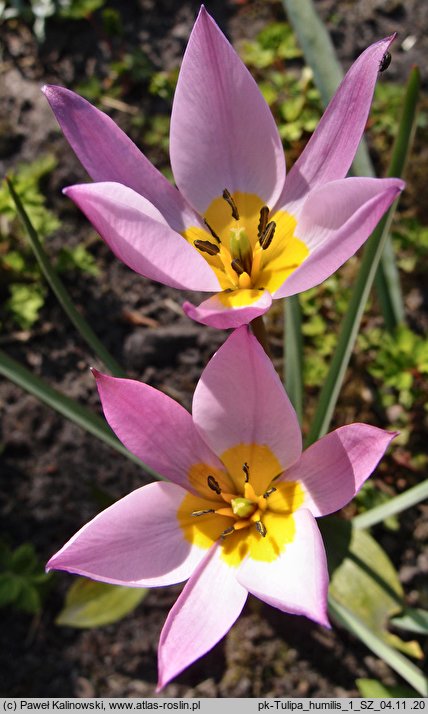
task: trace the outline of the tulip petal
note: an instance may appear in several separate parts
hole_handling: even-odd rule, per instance
[[[308,144],[288,175],[284,189],[282,198],[293,214],[301,201],[313,188],[334,180],[344,178],[349,170],[365,127],[379,70],[381,60],[396,35],[375,43],[366,49],[352,65],[329,104]]]
[[[265,313],[271,306],[272,298],[268,291],[264,290],[241,289],[228,293],[222,292],[204,301],[198,307],[187,301],[182,306],[187,316],[197,322],[219,329],[237,328],[250,323],[253,319]]]
[[[230,192],[241,191],[256,194],[263,201],[272,206],[281,192],[285,178],[285,161],[281,141],[272,115],[253,78],[214,21],[202,7],[191,34],[182,64],[174,99],[171,121],[170,150],[172,168],[177,185],[190,204],[203,215],[211,202],[227,188]]]
[[[293,514],[296,529],[293,541],[287,545],[275,561],[269,562],[247,558],[238,569],[237,579],[248,591],[265,602],[285,612],[305,616],[329,628],[327,613],[328,572],[324,545],[316,521],[308,510],[302,509]]]
[[[350,257],[356,252],[368,237],[382,216],[404,187],[404,183],[397,179],[349,178],[332,182],[311,192],[304,205],[295,233],[308,246],[310,253],[303,263],[290,275],[274,295],[275,298],[284,297],[298,293],[319,284],[333,273]]]
[[[286,473],[286,480],[302,482],[306,493],[304,507],[310,510],[315,517],[329,515],[349,503],[376,467],[389,444],[397,434],[364,424],[356,423],[341,427],[326,435],[307,449],[296,464]]]
[[[195,425],[210,448],[219,456],[230,448],[240,444],[267,446],[284,469],[291,465],[300,457],[302,445],[300,428],[292,405],[271,362],[254,336],[250,335],[246,326],[234,331],[212,358],[203,373],[194,393],[192,413]]]
[[[236,581],[236,570],[228,566],[221,558],[221,547],[214,545],[185,586],[180,596],[169,613],[161,634],[158,653],[159,671],[158,691],[188,666],[207,652],[223,637],[232,626],[241,612],[247,597],[247,591]]]
[[[194,464],[204,463],[217,468],[222,468],[221,464],[202,439],[194,426],[191,415],[180,404],[158,390],[138,381],[111,377],[94,371],[105,416],[110,426],[125,446],[151,468],[175,483],[190,490],[189,471]]]
[[[164,218],[155,207],[144,198],[131,189],[118,183],[104,183],[75,185],[64,189],[64,193],[75,202],[118,258],[136,272],[148,278],[176,288],[209,291],[219,290],[220,286],[214,272],[198,251],[181,236],[170,228]]]
[[[170,585],[186,580],[205,556],[206,550],[193,546],[185,539],[177,518],[177,511],[186,494],[185,490],[173,484],[156,482],[136,490],[109,507],[80,529],[47,564],[47,569],[64,570],[104,582],[135,587],[146,587]]]
[[[177,231],[181,231],[188,225],[194,224],[193,211],[186,205],[182,196],[151,163],[110,117],[73,92],[61,87],[49,85],[42,89],[67,140],[92,179],[97,182],[113,181],[127,186],[143,196],[161,211],[171,226]]]

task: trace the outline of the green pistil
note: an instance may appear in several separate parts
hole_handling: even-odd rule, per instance
[[[243,270],[250,275],[251,273],[252,259],[252,249],[250,241],[244,229],[239,227],[231,229],[230,246],[230,251],[232,259],[232,263],[236,261],[239,266],[242,266]]]
[[[241,518],[246,518],[253,514],[258,506],[252,502],[252,501],[244,497],[237,497],[231,500],[231,507],[234,514],[235,515]]]

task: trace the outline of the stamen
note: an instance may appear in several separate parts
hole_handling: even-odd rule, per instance
[[[260,236],[259,241],[260,245],[263,250],[266,250],[270,245],[274,236],[275,231],[276,227],[276,222],[272,221],[267,224],[264,233]]]
[[[258,226],[258,238],[260,238],[263,234],[267,226],[268,222],[269,209],[268,206],[263,206],[260,211],[260,218]]]
[[[232,216],[235,220],[239,220],[240,216],[239,215],[238,209],[234,200],[232,196],[228,190],[224,189],[222,196],[223,196],[224,200],[228,203],[231,208],[232,212]]]
[[[264,537],[266,536],[267,532],[266,528],[263,523],[259,520],[260,521],[256,521],[255,524],[256,529],[261,536]]]
[[[191,516],[200,516],[213,513],[215,512],[214,509],[207,509],[203,510],[197,511],[192,512]]]
[[[242,469],[245,475],[245,483],[248,483],[249,479],[249,466],[247,462],[244,462]]]
[[[213,237],[214,238],[215,238],[220,245],[221,242],[220,238],[214,230],[206,220],[204,217],[204,223]]]
[[[267,499],[269,496],[277,490],[275,487],[272,487],[266,491],[263,495],[263,498]]]
[[[199,240],[195,240],[194,243],[195,247],[202,252],[205,252],[212,256],[216,255],[220,252],[220,248],[216,245],[209,241]]]
[[[235,529],[232,525],[231,527],[227,528],[222,532],[220,537],[223,538],[229,535],[235,531]]]
[[[241,262],[240,259],[236,258],[231,262],[231,266],[233,270],[237,273],[238,276],[244,274],[242,273],[246,272],[244,267]]]
[[[221,495],[221,489],[216,479],[211,475],[209,475],[207,479],[207,483],[209,488],[214,491],[217,495]]]

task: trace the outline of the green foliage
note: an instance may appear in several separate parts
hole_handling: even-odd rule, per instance
[[[379,490],[373,481],[369,479],[362,487],[355,497],[355,501],[358,507],[360,513],[368,511],[391,500],[391,496]],[[384,524],[389,530],[398,531],[399,527],[399,523],[397,517],[394,515],[385,519]]]
[[[101,7],[105,4],[105,0],[0,0],[0,19],[7,19],[18,18],[25,22],[32,24],[33,33],[39,42],[43,41],[45,37],[45,29],[46,21],[52,18],[57,18],[67,20],[80,20],[89,17],[93,12]]]
[[[57,272],[62,273],[77,269],[84,273],[96,276],[100,274],[99,268],[94,258],[83,245],[80,244],[72,248],[64,247],[60,250],[55,267]]]
[[[398,120],[402,109],[403,97],[403,88],[401,84],[393,84],[382,79],[376,83],[375,92],[369,122],[370,134],[377,149],[381,150],[389,145],[397,130]],[[420,107],[417,120],[417,128],[424,128],[428,126],[428,112]]]
[[[20,328],[29,328],[37,319],[46,295],[46,290],[32,252],[28,245],[22,225],[16,215],[16,209],[5,182],[0,187],[0,273],[2,277],[3,287],[6,291],[5,300],[5,309]],[[19,195],[28,207],[28,213],[42,240],[58,228],[60,224],[55,214],[46,207],[46,202],[41,190],[41,182],[56,166],[55,158],[48,154],[30,164],[22,165],[11,175]]]
[[[392,235],[397,255],[397,263],[401,270],[407,273],[426,273],[428,266],[428,226],[424,226],[415,218],[407,218],[403,217],[393,231]]]
[[[356,680],[356,684],[360,693],[361,697],[366,698],[415,698],[420,695],[412,688],[401,685],[391,686],[386,686],[377,680],[361,678]]]
[[[326,280],[323,285],[306,291],[299,296],[303,315],[302,332],[304,336],[304,384],[309,387],[319,387],[323,382],[328,370],[330,358],[334,351],[337,340],[337,331],[341,317],[345,314],[348,305],[349,295],[349,289],[343,285],[343,279],[340,275],[336,274]]]
[[[320,520],[320,527],[326,547],[329,570],[331,578],[329,592],[333,599],[351,611],[374,633],[387,644],[413,657],[420,659],[423,655],[419,645],[416,641],[405,642],[387,630],[390,618],[401,612],[404,606],[402,589],[396,570],[385,552],[366,531],[353,529],[350,523],[333,517]]]
[[[5,181],[0,187],[0,275],[2,279],[2,288],[5,292],[4,299],[4,310],[16,325],[22,329],[28,329],[36,322],[47,295],[47,289],[21,223],[16,214],[16,209]],[[59,228],[60,223],[55,213],[46,207],[46,200],[42,192],[43,180],[56,168],[57,160],[48,153],[30,164],[21,165],[10,175],[17,193],[26,207],[28,215],[42,242],[52,233]],[[98,271],[93,258],[83,245],[72,248],[64,248],[60,251],[57,262],[58,271],[67,271],[77,269],[89,274],[97,275]]]
[[[394,627],[423,635],[428,635],[428,611],[420,608],[405,608],[402,614],[391,621]]]
[[[115,86],[118,88],[122,86],[136,85],[146,82],[150,79],[153,73],[153,68],[151,63],[146,54],[140,48],[136,48],[129,52],[125,53],[120,59],[111,63],[110,68],[110,78]],[[108,92],[111,93],[111,87]]]
[[[277,22],[269,25],[262,30],[257,36],[256,41],[247,41],[242,45],[241,54],[243,59],[246,64],[258,69],[264,69],[269,67],[279,60],[289,59],[294,59],[302,56],[302,53],[296,42],[295,36],[290,26],[284,22]]]
[[[152,95],[160,97],[170,102],[172,102],[173,97],[178,78],[179,68],[177,67],[169,71],[160,71],[153,74],[150,80],[149,86],[149,90]]]
[[[144,598],[149,590],[142,588],[131,588],[93,581],[83,578],[78,578],[72,584],[67,594],[64,608],[56,619],[56,625],[69,626],[79,628],[89,628],[98,627],[116,622],[132,611]]]
[[[368,367],[368,371],[376,380],[382,404],[386,407],[391,406],[397,402],[407,409],[412,408],[416,400],[425,394],[426,402],[426,376],[428,372],[428,338],[419,335],[405,326],[399,326],[392,334],[376,328],[359,336],[358,343],[361,349],[369,353],[371,358]]]
[[[28,329],[37,321],[40,311],[44,304],[46,295],[46,289],[41,283],[25,284],[15,283],[10,286],[10,296],[6,303],[6,307],[19,327],[23,329]]]
[[[0,541],[0,607],[11,606],[18,610],[33,614],[40,611],[42,604],[42,599],[47,585],[51,578],[50,574],[46,574],[36,555],[33,545],[29,543],[22,544],[16,550],[11,550],[4,542]]]
[[[255,41],[247,41],[241,45],[241,56],[256,78],[263,94],[277,120],[280,134],[286,145],[290,146],[302,139],[303,135],[312,133],[318,122],[322,112],[320,96],[312,81],[312,71],[307,67],[286,67],[284,60],[289,61],[300,57],[302,53],[298,47],[293,32],[287,23],[273,23],[260,32]]]
[[[105,5],[105,0],[60,0],[60,2],[56,4],[58,17],[68,20],[80,20],[89,17],[91,14]]]
[[[41,237],[44,238],[58,228],[60,224],[53,212],[46,208],[46,201],[40,187],[42,180],[53,171],[57,164],[55,157],[50,154],[46,154],[29,164],[22,164],[11,174],[17,193],[25,204],[31,221]],[[22,238],[24,234],[22,227],[16,216],[16,210],[5,183],[0,186],[0,239],[2,243],[13,238]]]

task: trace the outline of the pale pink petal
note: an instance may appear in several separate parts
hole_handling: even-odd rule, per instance
[[[151,468],[177,484],[191,490],[188,477],[190,468],[196,463],[204,463],[217,468],[221,468],[221,464],[199,435],[193,423],[191,415],[178,403],[160,391],[143,383],[133,380],[110,377],[94,370],[105,416],[110,426],[125,446]]]
[[[184,537],[177,518],[177,510],[186,494],[185,490],[173,484],[156,482],[136,490],[103,511],[76,533],[48,562],[47,569],[64,570],[108,583],[138,587],[165,586],[186,580],[205,556],[207,551],[190,544]]]
[[[315,519],[307,509],[301,509],[293,514],[296,530],[294,540],[288,544],[275,561],[269,562],[247,558],[238,569],[237,579],[249,592],[269,604],[285,612],[305,616],[329,628],[327,612],[327,592],[329,579],[324,545]]]
[[[393,35],[372,45],[363,52],[350,68],[327,108],[315,131],[300,157],[296,162],[288,175],[281,200],[281,204],[286,204],[291,208],[296,205],[314,188],[336,179],[343,179],[349,170],[365,127],[382,58],[396,35]]]
[[[50,85],[43,87],[43,91],[65,136],[79,159],[93,180],[99,182],[113,181],[129,187],[146,198],[160,210],[173,229],[181,231],[188,225],[194,225],[193,213],[186,204],[182,196],[154,166],[114,122],[110,117],[93,106],[87,101],[73,92],[61,87]]]
[[[69,187],[63,191],[77,204],[118,258],[139,274],[172,287],[204,291],[215,291],[220,287],[214,272],[199,252],[179,234],[170,228],[158,210],[144,198],[132,190],[120,184],[107,182],[94,184],[82,184]]]
[[[296,235],[310,248],[310,254],[274,294],[275,298],[284,297],[298,293],[319,284],[332,274],[350,257],[355,253],[369,236],[382,216],[404,188],[404,183],[398,179],[349,178],[335,181],[313,191],[306,200],[296,228]]]
[[[253,295],[257,292],[253,290],[245,290],[241,291],[249,294],[248,304],[237,306],[228,305],[223,298],[222,294],[213,296],[203,302],[198,307],[187,301],[182,305],[184,311],[187,316],[197,322],[219,329],[225,329],[236,328],[249,323],[255,318],[264,314],[270,307],[272,303],[272,298],[267,290],[257,291],[258,295]]]
[[[299,461],[290,468],[285,475],[286,480],[302,482],[306,492],[305,505],[315,517],[329,515],[349,503],[376,467],[389,444],[397,434],[364,424],[356,423],[341,427],[326,435],[307,449],[302,455]]]
[[[208,445],[219,455],[231,447],[241,443],[264,445],[270,449],[284,469],[293,464],[301,455],[301,431],[293,407],[271,362],[254,336],[250,335],[246,326],[235,331],[215,354],[205,369],[195,390],[192,409],[194,423]]]
[[[281,192],[285,177],[285,161],[280,138],[271,113],[254,80],[214,21],[202,7],[191,34],[182,64],[174,99],[171,121],[170,150],[172,168],[177,185],[185,197],[196,210],[203,214],[213,199],[221,195],[224,189],[253,193],[272,206]]]
[[[225,563],[221,557],[221,546],[214,545],[185,586],[180,596],[169,613],[161,634],[158,653],[159,673],[158,691],[193,662],[204,655],[228,632],[240,614],[247,598],[247,591],[236,581],[236,570]]]

